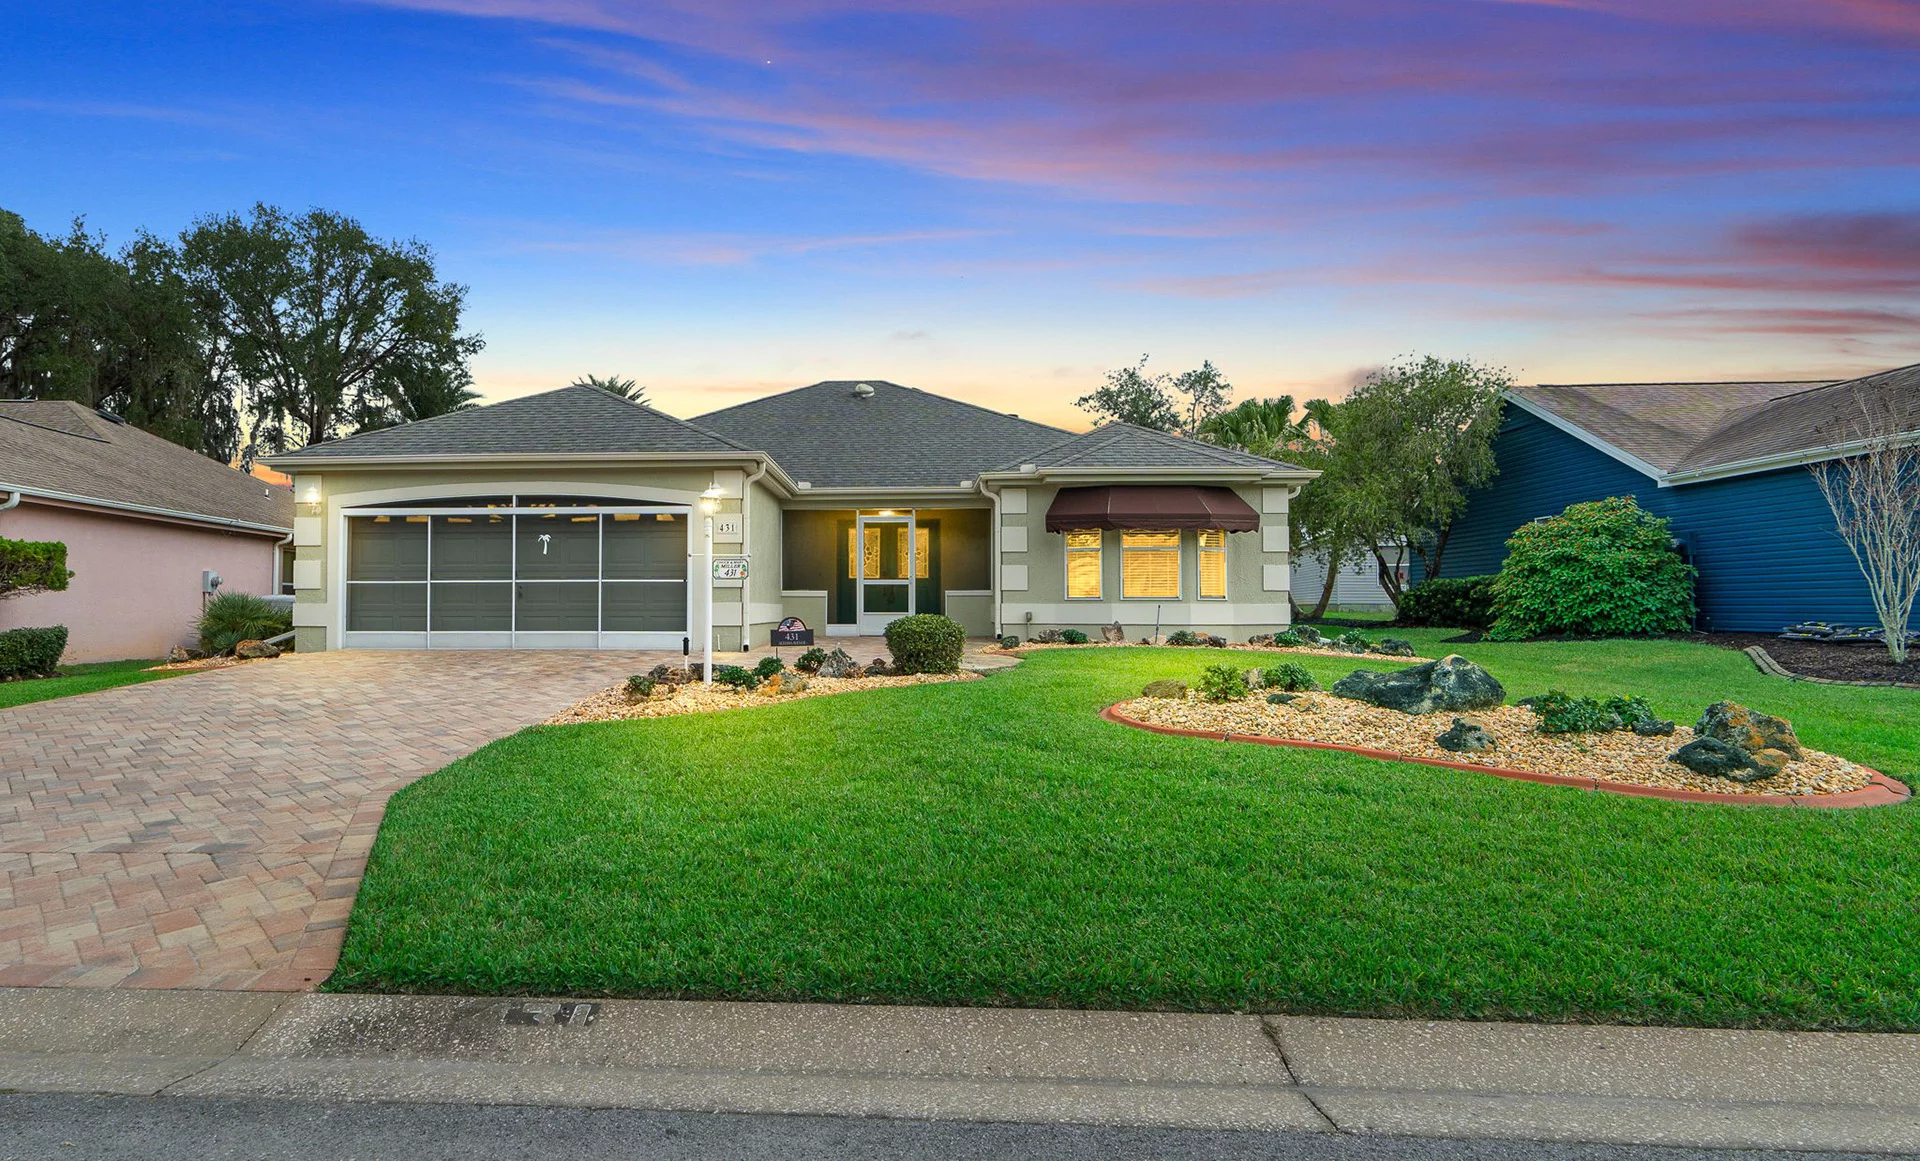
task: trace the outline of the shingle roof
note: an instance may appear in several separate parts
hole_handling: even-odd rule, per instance
[[[331,441],[269,458],[274,466],[339,457],[411,457],[449,455],[675,452],[700,453],[738,453],[751,450],[716,433],[592,387],[567,387]]]
[[[1904,431],[1920,430],[1920,364],[1847,381],[1804,389],[1747,409],[1731,417],[1679,463],[1676,471],[1690,472],[1834,445],[1857,438],[1863,402],[1875,410],[1890,406]]]
[[[1065,430],[883,380],[823,382],[696,417],[692,422],[771,455],[790,478],[819,487],[877,487],[956,486],[990,468],[1062,440]],[[862,382],[871,388],[871,394],[854,393]]]
[[[1663,472],[1673,470],[1705,439],[1732,416],[1754,406],[1819,384],[1804,382],[1553,384],[1514,388],[1511,394],[1524,402],[1534,404]]]
[[[998,470],[1012,471],[1029,462],[1039,468],[1233,468],[1301,470],[1292,465],[1237,450],[1121,422],[1112,422],[1027,454],[1001,465]]]
[[[244,523],[284,529],[292,528],[293,500],[290,489],[269,484],[130,425],[104,417],[72,401],[0,400],[0,484],[58,493],[111,506],[127,505],[185,513],[220,523]]]
[[[1920,364],[1844,381],[1547,385],[1516,388],[1509,393],[1523,403],[1536,406],[1647,464],[1663,474],[1690,473],[1803,452],[1813,452],[1846,440],[1848,427],[1857,421],[1862,394],[1896,409],[1909,430],[1920,430]]]

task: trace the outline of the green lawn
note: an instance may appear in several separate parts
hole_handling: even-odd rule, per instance
[[[175,676],[188,670],[145,672],[152,666],[163,664],[162,660],[141,659],[63,666],[58,677],[0,683],[0,709]]]
[[[1159,676],[1191,676],[1217,652],[1137,649],[1042,652],[983,681],[841,696],[718,715],[526,730],[428,777],[392,800],[330,988],[1267,1011],[1863,1029],[1920,1029],[1920,807],[1830,811],[1680,804],[1569,790],[1345,755],[1162,737],[1097,721],[1096,710]],[[1803,739],[1911,780],[1920,769],[1920,692],[1813,686],[1764,677],[1738,652],[1665,642],[1464,646],[1520,696],[1547,688],[1645,694],[1660,712],[1689,722],[1707,701],[1726,695],[1792,718]],[[1309,658],[1323,682],[1354,668],[1347,659]],[[1442,631],[1408,632],[1432,656]]]

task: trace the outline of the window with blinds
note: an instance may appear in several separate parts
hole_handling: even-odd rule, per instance
[[[1102,595],[1102,546],[1103,534],[1100,530],[1069,531],[1066,535],[1066,595],[1069,600],[1099,599]]]
[[[1222,530],[1202,530],[1197,534],[1198,554],[1199,598],[1207,600],[1226,600],[1226,533]]]
[[[1180,534],[1176,531],[1125,531],[1121,534],[1122,597],[1129,599],[1178,599],[1180,595]]]

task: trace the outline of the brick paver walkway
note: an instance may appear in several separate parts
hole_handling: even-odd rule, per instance
[[[0,984],[298,990],[323,981],[337,961],[347,916],[386,802],[393,791],[496,738],[532,723],[660,658],[631,652],[402,652],[299,655],[0,711],[0,767],[6,783],[0,806]]]

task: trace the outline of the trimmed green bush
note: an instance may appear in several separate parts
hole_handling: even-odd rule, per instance
[[[55,672],[68,640],[68,629],[64,626],[22,628],[0,631],[0,680],[48,676]]]
[[[1286,662],[1263,669],[1261,675],[1263,688],[1292,692],[1320,690],[1320,685],[1303,665],[1292,662]]]
[[[1060,639],[1063,643],[1071,645],[1082,645],[1088,643],[1089,638],[1087,634],[1079,630],[1070,628],[1061,630]]]
[[[998,638],[998,644],[1003,649],[1017,649],[1021,644],[1019,637],[1015,635],[1004,635]]]
[[[1197,688],[1208,701],[1223,702],[1245,698],[1249,692],[1244,674],[1240,668],[1230,664],[1214,664],[1204,668],[1197,682]]]
[[[207,602],[196,624],[200,650],[210,655],[230,654],[236,645],[245,640],[263,640],[290,631],[291,614],[256,595],[234,592],[218,594]]]
[[[1372,642],[1362,634],[1356,631],[1348,631],[1333,639],[1331,643],[1336,646],[1356,649],[1363,652],[1372,648]]]
[[[769,679],[785,670],[785,664],[776,656],[769,656],[760,660],[753,668],[752,672],[758,677],[763,680]]]
[[[1279,646],[1299,646],[1304,643],[1304,639],[1300,633],[1293,629],[1286,629],[1272,634],[1272,644]]]
[[[1576,697],[1557,690],[1551,690],[1532,699],[1531,708],[1538,718],[1540,732],[1547,733],[1602,732],[1630,728],[1637,722],[1654,720],[1654,715],[1648,702],[1640,696],[1617,695],[1604,698]]]
[[[626,680],[625,687],[626,693],[630,700],[645,700],[652,694],[658,684],[655,679],[644,675],[633,675]]]
[[[67,548],[63,542],[41,542],[0,539],[0,597],[65,590],[73,573],[66,568]]]
[[[965,630],[958,622],[938,614],[919,614],[893,620],[885,628],[885,637],[897,671],[902,674],[929,673],[954,673],[958,671],[965,640]]]
[[[1177,630],[1166,636],[1165,643],[1170,646],[1191,647],[1203,644],[1203,637],[1190,629]]]
[[[811,647],[801,654],[794,664],[795,669],[804,674],[817,674],[828,655],[827,651],[818,647]]]
[[[713,683],[748,690],[755,689],[763,679],[755,672],[736,665],[725,665],[715,667],[712,676]]]
[[[1667,520],[1650,515],[1627,496],[1569,506],[1557,516],[1520,527],[1507,542],[1508,555],[1492,586],[1494,619],[1487,635],[1492,640],[1517,640],[1552,634],[1635,636],[1688,631],[1693,624],[1695,569],[1674,550]]]
[[[1397,610],[1396,623],[1403,626],[1454,627],[1469,629],[1485,629],[1492,623],[1493,585],[1497,573],[1459,578],[1432,578],[1415,585],[1404,592]]]

